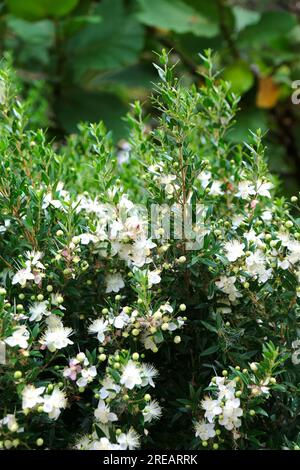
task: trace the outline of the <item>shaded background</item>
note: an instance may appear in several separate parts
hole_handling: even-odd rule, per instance
[[[292,82],[300,78],[300,2],[293,1],[167,0],[7,0],[0,2],[0,41],[1,55],[9,55],[17,70],[25,95],[30,95],[35,107],[31,125],[47,127],[50,138],[61,139],[67,133],[75,131],[78,122],[103,120],[108,128],[113,130],[116,143],[126,138],[126,127],[123,118],[133,100],[140,99],[150,111],[149,93],[156,76],[152,63],[155,59],[154,51],[159,51],[163,48],[172,49],[172,60],[179,61],[178,71],[185,83],[199,82],[200,59],[198,53],[209,47],[216,51],[216,63],[222,71],[222,76],[231,82],[233,90],[242,95],[237,122],[230,137],[234,142],[248,139],[250,128],[268,131],[266,139],[271,170],[284,178],[283,191],[289,195],[300,189],[300,107],[291,103]]]

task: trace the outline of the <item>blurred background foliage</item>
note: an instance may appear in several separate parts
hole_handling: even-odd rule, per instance
[[[116,144],[126,138],[126,125],[122,119],[133,100],[140,99],[150,111],[149,93],[157,75],[151,63],[155,60],[154,52],[165,48],[171,51],[171,59],[178,62],[182,79],[187,85],[193,82],[200,84],[199,73],[200,61],[197,53],[211,47],[216,53],[216,65],[221,69],[221,75],[232,83],[232,89],[242,96],[236,124],[229,137],[234,141],[248,140],[250,128],[268,131],[266,138],[271,171],[283,176],[285,193],[293,193],[300,188],[300,107],[291,103],[292,82],[300,78],[300,1],[243,0],[98,0],[8,0],[0,2],[0,46],[2,55],[9,53],[25,93],[34,105],[31,125],[47,127],[51,138],[62,139],[66,133],[73,132],[80,121],[104,121],[108,129],[112,129]]]

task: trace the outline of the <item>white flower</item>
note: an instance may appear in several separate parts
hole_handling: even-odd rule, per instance
[[[99,400],[98,406],[94,413],[96,420],[104,424],[111,422],[117,421],[118,419],[117,415],[114,413],[110,412],[110,408],[109,407],[103,400]]]
[[[130,429],[127,433],[123,433],[118,436],[117,438],[117,442],[119,443],[122,450],[127,450],[125,449],[133,450],[139,447],[140,443],[139,441],[139,437],[135,430],[131,427]]]
[[[255,193],[255,189],[253,184],[249,181],[245,180],[246,181],[241,181],[238,185],[238,191],[236,195],[236,197],[244,199],[248,199],[250,195],[254,195]]]
[[[64,327],[61,323],[56,326],[52,327],[48,327],[45,332],[41,341],[45,345],[46,345],[49,351],[53,352],[63,348],[70,344],[74,344],[69,338],[73,331],[70,327]]]
[[[94,243],[98,240],[96,236],[90,233],[84,233],[79,236],[80,237],[80,241],[82,245],[87,245],[91,242]]]
[[[223,181],[214,181],[211,186],[210,189],[209,194],[213,196],[216,196],[224,194],[224,191],[222,191],[221,187],[223,183],[221,182]]]
[[[245,244],[240,242],[237,240],[233,240],[228,242],[224,245],[224,248],[226,252],[226,256],[229,261],[232,262],[236,261],[239,258],[244,255],[244,252]]]
[[[53,199],[53,197],[51,193],[48,193],[44,196],[42,204],[42,209],[44,209],[48,208],[49,205],[53,206],[55,208],[61,208],[63,207],[61,202],[59,200],[55,199]]]
[[[268,182],[264,182],[260,180],[258,180],[256,187],[256,192],[261,196],[271,198],[271,195],[269,191],[270,190],[275,186],[272,183]]]
[[[87,384],[93,381],[94,377],[96,377],[97,373],[96,367],[95,366],[91,366],[89,367],[81,370],[81,378],[79,378],[76,382],[76,383],[78,386],[79,387],[86,387]]]
[[[235,285],[236,280],[235,276],[226,277],[228,276],[221,276],[219,281],[216,281],[216,285],[220,290],[229,295],[229,299],[230,301],[234,301],[239,297],[241,297],[241,295],[238,291]]]
[[[104,341],[105,337],[105,333],[108,329],[108,321],[103,319],[104,318],[100,318],[95,320],[90,324],[88,329],[89,333],[95,333],[97,334],[97,338],[101,343]]]
[[[29,308],[29,312],[31,315],[29,319],[31,321],[38,321],[42,320],[43,315],[47,316],[51,313],[48,309],[48,302],[46,301],[42,301],[44,302],[36,302]]]
[[[298,340],[294,340],[291,345],[293,350],[292,357],[291,356],[292,363],[296,365],[300,364],[300,339],[296,339]]]
[[[159,419],[162,413],[161,407],[160,406],[156,400],[152,400],[146,405],[142,412],[144,417],[144,422],[150,422],[153,420]]]
[[[0,428],[4,425],[6,425],[10,432],[19,432],[20,430],[19,426],[16,419],[15,414],[7,414],[4,418],[0,420]]]
[[[199,181],[200,179],[201,185],[204,189],[209,185],[210,181],[212,175],[211,172],[207,171],[202,171],[198,176]]]
[[[12,284],[19,284],[23,287],[25,286],[27,281],[32,280],[36,279],[35,278],[34,274],[31,273],[31,270],[29,266],[18,271],[17,272],[14,276],[12,280]]]
[[[122,385],[129,389],[133,389],[136,385],[141,385],[142,383],[141,371],[134,361],[130,360],[129,361],[125,366],[122,373],[121,379],[120,381]]]
[[[65,408],[67,403],[67,400],[64,392],[57,387],[55,387],[51,395],[45,395],[44,398],[44,403],[43,408],[44,412],[48,413],[49,418],[52,419],[56,420],[59,416],[61,412],[61,409]]]
[[[26,327],[27,326],[22,325],[17,327],[17,328],[10,337],[6,338],[5,341],[10,347],[18,346],[23,349],[26,349],[28,346],[28,340],[30,335]]]
[[[4,221],[4,225],[0,225],[0,234],[3,233],[5,233],[6,232],[8,227],[11,225],[11,221],[9,219],[5,219]]]
[[[117,274],[108,274],[106,277],[106,293],[115,292],[115,293],[119,292],[120,289],[124,288],[125,284],[122,277],[119,273],[115,273]]]
[[[239,418],[243,415],[243,411],[240,407],[240,401],[238,398],[234,398],[236,399],[226,401],[225,405],[222,410],[222,415],[219,419],[219,424],[223,426],[228,430],[230,431],[235,428],[237,428],[241,426],[241,421]]]
[[[154,271],[149,271],[147,277],[148,275],[148,287],[150,288],[155,284],[159,284],[161,282],[160,271],[156,270]]]
[[[202,441],[206,441],[212,438],[216,435],[214,427],[214,423],[208,423],[203,420],[201,421],[196,423],[195,426],[195,436],[200,438]]]
[[[221,408],[219,400],[213,400],[213,399],[209,397],[205,397],[205,398],[201,403],[202,408],[206,411],[204,415],[207,420],[211,423],[212,423],[215,417],[216,416],[221,414],[222,412],[222,408]]]
[[[103,437],[99,439],[101,440],[95,441],[93,441],[87,450],[111,450],[121,450],[121,448],[119,445],[113,444],[105,437]]]
[[[242,224],[244,220],[244,216],[240,215],[237,215],[233,216],[232,222],[232,226],[233,228],[237,228]]]
[[[262,213],[261,217],[263,220],[267,222],[267,221],[271,221],[273,216],[272,212],[268,210],[266,210]]]
[[[149,385],[153,387],[155,387],[155,385],[153,379],[157,377],[158,376],[158,372],[156,368],[150,364],[142,364],[141,370],[142,380],[142,386],[145,386]]]
[[[36,268],[41,269],[45,269],[45,267],[40,261],[43,256],[43,253],[38,251],[30,251],[32,252],[27,251],[25,254],[28,260],[27,262],[26,260],[26,266],[33,266]]]
[[[115,328],[120,329],[124,328],[130,321],[130,317],[122,310],[122,311],[119,315],[115,317],[114,322],[114,324]]]
[[[41,396],[45,389],[45,387],[41,387],[37,388],[35,386],[31,385],[26,385],[22,392],[22,409],[30,409],[34,407],[38,404],[43,403],[43,399]]]
[[[116,395],[121,389],[121,387],[114,382],[110,377],[105,377],[103,381],[102,382],[102,386],[99,393],[101,399],[106,399],[104,398],[110,397],[110,398]]]

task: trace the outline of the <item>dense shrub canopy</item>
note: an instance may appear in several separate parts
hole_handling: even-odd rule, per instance
[[[228,84],[215,75],[209,50],[202,60],[204,73],[199,87],[185,87],[174,75],[165,52],[156,66],[159,78],[153,97],[153,106],[158,111],[155,126],[143,114],[141,106],[137,101],[127,119],[130,129],[129,144],[118,152],[102,124],[79,125],[79,133],[70,136],[63,145],[50,145],[41,130],[34,131],[29,128],[30,102],[18,102],[12,71],[4,65],[1,71],[1,151],[0,190],[1,348],[6,350],[6,362],[1,365],[0,392],[1,422],[1,447],[8,448],[134,449],[139,447],[240,449],[298,447],[299,403],[298,370],[300,343],[298,338],[300,235],[297,219],[297,197],[290,203],[276,196],[276,181],[268,173],[261,132],[252,133],[250,143],[231,143],[226,137],[233,123],[239,101]]]

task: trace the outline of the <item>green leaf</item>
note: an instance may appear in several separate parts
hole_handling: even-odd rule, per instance
[[[259,22],[248,26],[239,34],[238,43],[241,46],[249,46],[267,44],[272,40],[283,35],[288,34],[297,23],[296,16],[284,11],[269,11],[263,13]]]
[[[147,0],[137,0],[141,10],[137,15],[140,21],[149,26],[153,26],[162,29],[171,30],[178,33],[187,33],[191,32],[197,36],[212,37],[217,35],[219,30],[218,23],[203,15],[196,9],[180,0],[153,0],[150,2]]]
[[[218,333],[218,329],[214,326],[205,321],[202,320],[201,322],[205,327],[207,329],[212,332],[217,333]]]
[[[261,14],[259,12],[251,10],[246,9],[239,6],[236,6],[232,9],[235,20],[235,28],[237,32],[241,31],[242,30],[247,26],[257,23],[260,19],[261,18]]]
[[[93,71],[115,69],[130,65],[136,61],[143,46],[144,38],[144,30],[133,15],[125,11],[122,0],[104,0],[95,10],[95,15],[101,16],[103,21],[100,25],[96,24],[90,24],[77,33],[73,38],[69,40],[67,47],[67,54],[70,59],[71,68],[74,70],[78,80],[81,80],[82,75],[89,70]]]
[[[240,111],[237,115],[236,123],[228,135],[228,139],[232,142],[240,142],[251,140],[250,129],[256,129],[260,128],[264,133],[268,128],[267,114],[265,110],[259,110],[255,108],[248,107],[247,109]]]
[[[16,0],[7,0],[6,2],[8,6],[9,11],[16,16],[22,18],[33,20],[48,17],[60,17],[65,15],[72,11],[77,5],[79,0],[28,0],[24,1]]]
[[[31,22],[11,16],[7,19],[7,25],[15,34],[17,36],[25,42],[45,47],[50,47],[53,43],[55,35],[55,31],[53,22],[49,20],[43,20],[35,22]]]
[[[219,345],[217,344],[215,345],[214,345],[206,349],[202,352],[201,351],[200,356],[207,356],[216,352],[220,349]]]
[[[254,82],[254,78],[252,73],[248,66],[245,62],[241,61],[237,61],[231,65],[226,68],[223,74],[224,80],[229,81],[231,84],[232,91],[236,94],[240,95],[244,93],[249,90],[252,86]]]
[[[77,128],[77,124],[82,121],[97,122],[103,120],[107,128],[112,129],[114,133],[114,137],[118,139],[125,136],[125,123],[121,120],[127,111],[127,107],[116,94],[108,92],[94,92],[86,91],[78,87],[73,86],[62,91],[62,98],[57,105],[56,111],[60,122],[63,128],[68,132],[74,132]]]

